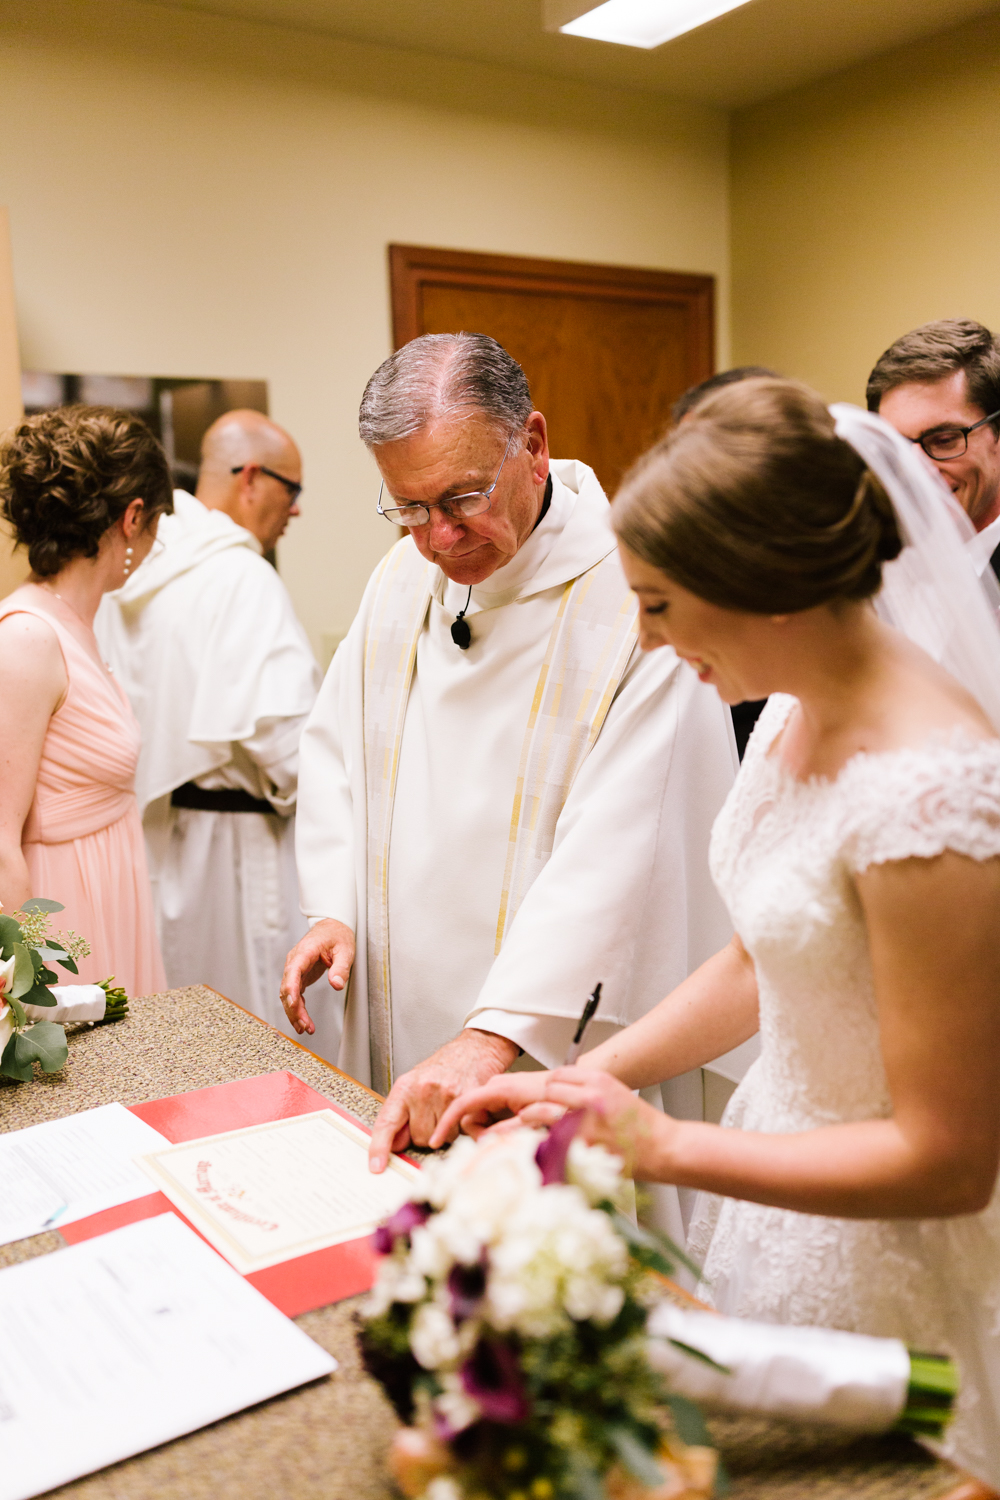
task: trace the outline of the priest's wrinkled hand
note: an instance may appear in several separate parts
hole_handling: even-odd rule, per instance
[[[288,1020],[298,1033],[314,1034],[315,1026],[306,1009],[302,993],[325,972],[332,987],[340,992],[346,987],[355,958],[355,938],[350,928],[336,919],[323,919],[291,950],[287,957],[279,994]]]
[[[467,1028],[423,1062],[396,1080],[376,1120],[369,1150],[369,1169],[377,1173],[385,1170],[390,1152],[403,1150],[408,1144],[429,1145],[438,1122],[456,1097],[503,1072],[518,1055],[517,1045],[500,1035]],[[453,1138],[458,1132],[456,1123],[448,1138]]]

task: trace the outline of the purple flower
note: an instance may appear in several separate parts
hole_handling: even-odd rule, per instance
[[[566,1162],[570,1146],[582,1123],[585,1111],[580,1109],[567,1112],[550,1127],[547,1137],[542,1141],[536,1151],[535,1160],[541,1172],[543,1186],[564,1183]]]
[[[485,1250],[479,1262],[470,1266],[455,1263],[448,1274],[447,1285],[451,1300],[450,1311],[456,1325],[475,1315],[486,1288],[488,1260]]]
[[[480,1340],[473,1352],[460,1369],[460,1376],[464,1390],[478,1402],[486,1420],[509,1425],[526,1420],[530,1412],[530,1405],[524,1389],[517,1357],[508,1345],[500,1341]]]
[[[377,1228],[372,1238],[373,1248],[377,1254],[386,1255],[392,1252],[397,1238],[404,1237],[408,1240],[413,1230],[427,1221],[433,1211],[429,1204],[407,1201],[382,1225]]]

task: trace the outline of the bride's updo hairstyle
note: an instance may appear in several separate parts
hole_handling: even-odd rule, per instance
[[[705,400],[628,471],[613,503],[612,520],[617,537],[631,552],[707,602],[730,609],[763,614],[793,613],[838,600],[866,600],[880,589],[882,564],[900,554],[902,542],[888,495],[854,449],[835,434],[834,422],[820,396],[800,383],[778,378],[754,378],[726,387]]]
[[[120,519],[133,499],[143,499],[142,523],[144,531],[159,513],[173,511],[172,485],[165,453],[153,433],[140,418],[129,412],[99,407],[71,406],[51,410],[26,419],[8,435],[0,448],[0,512],[10,525],[18,543],[26,548],[33,573],[44,578],[56,575],[74,556],[96,557],[102,537]]]

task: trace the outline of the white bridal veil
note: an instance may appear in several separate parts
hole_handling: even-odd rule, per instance
[[[877,416],[847,403],[830,406],[838,435],[853,447],[882,483],[892,502],[905,546],[899,557],[883,567],[883,585],[874,602],[879,616],[914,640],[975,696],[996,729],[1000,733],[1000,588],[989,566],[980,579],[975,564],[975,532],[967,516],[920,449]]]

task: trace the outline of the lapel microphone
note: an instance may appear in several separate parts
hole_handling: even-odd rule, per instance
[[[468,650],[472,639],[470,626],[465,617],[471,601],[472,586],[470,585],[465,607],[459,613],[450,628],[452,640],[463,651]]]

